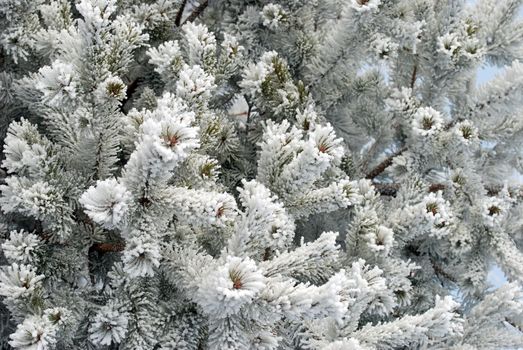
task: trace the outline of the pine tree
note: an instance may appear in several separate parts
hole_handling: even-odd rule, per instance
[[[0,295],[3,301],[1,345],[7,349],[266,349],[450,349],[461,350],[523,347],[523,187],[511,177],[523,173],[523,64],[523,27],[519,0],[438,1],[434,0],[199,1],[185,0],[5,0],[0,2],[0,96],[3,148],[0,194]],[[499,67],[501,73],[486,84],[477,84],[477,72],[486,64]],[[486,278],[493,265],[501,268],[509,282],[495,290]]]

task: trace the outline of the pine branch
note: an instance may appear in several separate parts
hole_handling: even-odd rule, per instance
[[[207,8],[208,4],[208,0],[205,0],[195,8],[191,14],[188,17],[182,24],[182,25],[188,22],[192,22],[193,21]]]
[[[402,149],[394,153],[388,157],[380,163],[366,175],[367,180],[368,179],[373,179],[380,175],[384,170],[392,164],[393,160],[396,156],[401,155],[406,149],[407,148],[402,148]]]

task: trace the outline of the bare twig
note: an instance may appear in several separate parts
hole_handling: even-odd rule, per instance
[[[431,258],[430,260],[433,268],[436,273],[437,274],[453,282],[457,282],[455,277],[451,274],[449,273],[433,259]]]
[[[183,13],[184,12],[187,1],[188,0],[183,0],[181,4],[178,12],[175,19],[175,24],[178,28],[179,27],[182,19]]]
[[[395,183],[386,184],[380,183],[374,183],[373,185],[378,193],[383,196],[390,196],[392,197],[396,196],[397,192],[399,189],[399,184]]]
[[[406,149],[407,148],[402,148],[402,149],[392,154],[380,163],[367,174],[366,177],[368,179],[373,179],[378,176],[388,167],[392,164],[393,159],[397,156],[402,154]]]
[[[410,86],[412,90],[413,89],[417,78],[417,68],[418,70],[417,64],[415,64],[413,70],[411,78]]]
[[[432,193],[438,192],[439,191],[443,191],[445,189],[445,185],[440,183],[430,184],[428,191]]]
[[[182,24],[184,24],[187,22],[191,22],[193,21],[207,8],[208,4],[208,0],[205,0],[201,2],[193,11]]]
[[[132,98],[135,92],[137,91],[141,78],[137,78],[128,84],[126,92],[126,96],[122,101],[120,106],[120,110],[124,113],[124,107],[128,101]]]
[[[374,183],[373,185],[378,193],[383,196],[392,196],[392,197],[396,196],[397,192],[400,188],[400,184],[396,183]],[[446,189],[446,185],[441,183],[434,183],[427,188],[428,192],[433,192],[442,191]],[[495,196],[502,190],[503,186],[490,186],[486,188],[488,196]]]
[[[247,111],[245,112],[235,113],[229,114],[229,116],[234,117],[248,116],[249,114],[249,112]]]
[[[122,242],[118,243],[96,243],[90,246],[88,252],[89,257],[88,260],[88,269],[90,273],[90,279],[92,284],[96,283],[95,273],[93,272],[95,268],[96,264],[94,260],[95,256],[92,255],[95,251],[99,257],[107,253],[114,252],[122,252],[126,245]]]
[[[123,242],[118,242],[114,243],[96,243],[92,245],[89,249],[89,251],[95,251],[99,253],[118,252],[123,251],[125,247],[125,243]]]

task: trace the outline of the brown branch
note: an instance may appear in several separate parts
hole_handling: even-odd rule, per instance
[[[430,259],[431,263],[433,268],[436,273],[437,274],[445,278],[450,281],[455,283],[457,282],[455,277],[446,271],[445,272],[444,268],[439,265],[434,259]]]
[[[180,8],[176,16],[175,20],[175,24],[178,28],[180,25],[181,21],[185,8],[187,1],[188,0],[183,0],[180,6]]]
[[[6,179],[8,175],[6,170],[2,168],[0,168],[0,183],[1,185],[5,184],[5,179]]]
[[[443,130],[447,131],[449,130],[459,122],[463,121],[462,120],[462,118],[458,118],[451,121],[444,126]]]
[[[229,114],[229,116],[233,117],[248,116],[249,114],[249,113],[247,110],[246,112],[242,112],[238,113]]]
[[[208,0],[204,0],[201,4],[198,5],[183,23],[184,24],[187,22],[191,22],[195,20],[207,7],[208,5]]]
[[[411,78],[410,87],[412,89],[413,89],[417,78],[417,64],[415,64],[413,70]]]
[[[93,256],[93,253],[97,253],[98,256],[101,256],[107,253],[114,252],[120,252],[125,248],[125,244],[122,242],[117,242],[115,243],[95,243],[89,247],[88,254],[88,268],[90,276],[91,283],[94,284],[96,283],[96,277],[94,271],[96,265],[94,261],[96,255]]]
[[[390,183],[386,184],[380,183],[374,183],[373,185],[378,193],[383,196],[388,196],[395,197],[399,189],[400,185],[396,183]]]
[[[392,154],[380,163],[367,174],[366,177],[368,179],[373,179],[381,174],[388,167],[392,164],[393,160],[396,156],[401,155],[406,149],[407,148],[402,148],[402,149]]]
[[[396,183],[373,183],[376,190],[380,195],[385,196],[389,196],[393,197],[397,195],[397,191],[400,189],[400,184]],[[428,192],[433,192],[442,191],[446,189],[446,185],[441,183],[434,183],[427,188]],[[496,186],[492,186],[486,187],[488,197],[489,196],[495,196],[501,191],[503,187],[494,185]]]
[[[440,183],[430,184],[428,191],[432,193],[438,192],[439,191],[443,191],[445,189],[445,185]]]
[[[96,243],[92,245],[89,249],[90,252],[95,251],[99,253],[118,252],[123,251],[125,247],[125,243],[123,242],[118,242],[114,243]]]
[[[126,93],[126,97],[121,101],[120,108],[121,111],[124,112],[124,108],[126,104],[133,96],[136,91],[137,91],[141,78],[134,79],[127,87]]]

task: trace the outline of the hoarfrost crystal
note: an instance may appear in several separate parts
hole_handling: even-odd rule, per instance
[[[123,185],[113,178],[97,182],[96,186],[91,186],[81,197],[79,201],[85,208],[87,213],[92,220],[107,228],[111,229],[116,227],[123,221],[128,209],[128,203],[130,199],[130,194]]]
[[[22,323],[18,325],[16,331],[10,335],[10,339],[9,343],[13,348],[25,350],[51,350],[56,342],[55,334],[56,329],[49,321],[44,318],[37,316],[33,316],[26,319]]]
[[[185,66],[180,73],[180,78],[177,83],[176,90],[178,97],[193,103],[203,103],[210,98],[212,91],[215,87],[214,82],[214,77],[209,75],[199,66]]]
[[[14,263],[9,266],[4,266],[0,274],[0,295],[11,299],[15,299],[28,296],[41,286],[44,275],[37,275],[34,267],[30,265],[26,265]]]
[[[142,233],[136,232],[128,242],[122,260],[124,264],[124,271],[128,273],[132,277],[137,277],[154,276],[154,268],[159,267],[161,255],[159,247],[156,242]]]
[[[23,230],[19,231],[11,231],[10,235],[8,240],[1,245],[3,253],[8,260],[12,262],[25,263],[32,263],[36,261],[36,257],[35,255],[36,251],[41,244],[42,243],[39,237],[33,234],[28,233]]]
[[[364,12],[374,10],[376,10],[381,3],[381,0],[350,0],[351,6],[352,8],[358,12]]]
[[[441,190],[436,193],[431,193],[423,199],[421,207],[422,212],[430,226],[430,228],[434,235],[439,236],[445,235],[446,233],[445,229],[451,224],[452,220],[452,214],[448,211],[450,204],[443,199]]]
[[[414,114],[414,118],[412,124],[414,133],[425,137],[434,135],[443,128],[443,119],[439,112],[430,107],[422,107]]]
[[[224,266],[222,265],[202,282],[195,297],[197,302],[203,309],[208,314],[219,318],[238,313],[243,306],[251,302],[261,291],[265,286],[265,279],[261,271],[259,270],[254,261],[248,258],[243,258],[227,256]]]
[[[53,106],[58,106],[62,103],[69,103],[75,100],[77,93],[77,87],[78,83],[75,79],[75,73],[74,68],[71,64],[55,61],[52,66],[46,66],[40,69],[38,79],[35,83],[35,87],[42,92],[45,101]]]
[[[522,174],[523,34],[519,0],[441,1],[341,0],[317,1],[168,0],[128,1],[106,0],[0,0],[0,119],[0,135],[5,135],[0,174],[0,295],[4,306],[0,315],[0,345],[29,350],[66,349],[318,349],[511,349],[521,346],[523,259]],[[508,283],[501,287],[491,285],[491,267],[499,267]],[[484,81],[478,74],[485,65],[497,66],[494,78]],[[460,306],[447,295],[460,295]]]
[[[149,62],[155,66],[155,71],[159,74],[177,74],[183,65],[183,59],[179,45],[177,41],[166,41],[158,46],[157,48],[151,48],[146,52],[150,58]]]
[[[113,303],[102,307],[95,316],[89,328],[89,338],[94,344],[101,345],[110,345],[113,343],[120,343],[124,337],[127,331],[128,321],[127,314],[117,309]]]
[[[114,76],[110,76],[102,82],[95,93],[98,98],[102,100],[114,99],[120,101],[124,99],[126,95],[127,86],[124,83],[119,77]]]
[[[270,3],[264,6],[262,10],[263,25],[272,29],[277,29],[283,20],[285,19],[286,15],[285,11],[282,9],[280,5]]]

